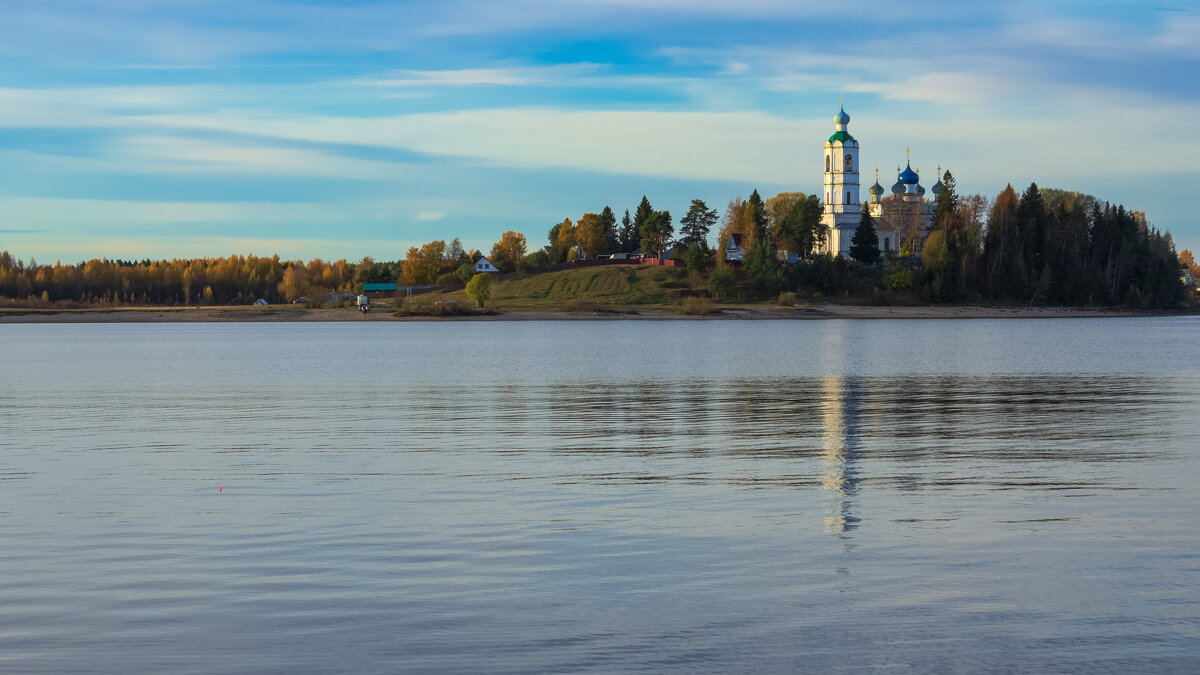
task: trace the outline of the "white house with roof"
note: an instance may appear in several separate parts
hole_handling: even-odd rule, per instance
[[[898,177],[890,198],[884,198],[884,190],[878,181],[878,170],[875,183],[869,188],[869,203],[860,202],[860,143],[847,131],[850,118],[843,108],[834,116],[835,132],[825,143],[823,193],[824,210],[821,220],[825,239],[817,251],[848,256],[854,230],[859,226],[864,207],[874,220],[879,242],[879,249],[884,252],[899,250],[901,235],[909,231],[922,238],[929,228],[933,209],[931,203],[924,199],[925,188],[921,186],[919,173],[913,170],[910,161],[902,172],[898,170]],[[944,188],[940,180],[932,189],[935,197]]]
[[[474,264],[474,271],[477,273],[496,273],[500,272],[493,262],[485,256],[481,256]]]

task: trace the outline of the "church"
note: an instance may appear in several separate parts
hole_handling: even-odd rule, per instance
[[[835,133],[825,142],[823,194],[824,209],[821,220],[824,236],[817,252],[848,256],[852,237],[861,220],[861,209],[866,208],[873,219],[879,239],[879,249],[884,252],[906,250],[912,253],[918,252],[922,240],[931,227],[933,203],[925,198],[926,190],[920,183],[920,174],[912,169],[909,159],[903,172],[898,170],[897,181],[892,187],[890,196],[884,197],[885,189],[879,184],[877,168],[874,184],[868,189],[869,201],[863,204],[860,199],[860,172],[859,143],[848,131],[850,117],[843,108],[834,117]],[[934,200],[944,187],[940,179],[931,189]]]

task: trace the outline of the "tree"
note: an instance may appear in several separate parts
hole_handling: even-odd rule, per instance
[[[310,285],[302,263],[296,260],[296,264],[291,265],[284,271],[282,279],[278,285],[278,290],[281,296],[288,302],[292,302],[308,294]]]
[[[1016,298],[1025,282],[1021,236],[1017,214],[1020,199],[1010,183],[994,200],[988,219],[984,243],[983,286],[989,296],[995,298]]]
[[[553,230],[555,233],[555,239],[553,240],[551,250],[549,251],[551,262],[557,264],[568,260],[575,245],[575,226],[568,217]]]
[[[708,258],[706,248],[696,241],[689,245],[684,254],[684,258],[686,269],[690,272],[702,272],[707,268]]]
[[[584,257],[591,257],[608,252],[606,233],[604,227],[604,221],[602,216],[594,213],[585,213],[579,219],[575,227],[575,243],[582,249]]]
[[[759,297],[766,297],[778,291],[782,280],[782,274],[775,249],[768,240],[763,239],[755,242],[745,256],[743,268],[752,290]]]
[[[659,255],[663,255],[673,233],[672,217],[669,211],[653,211],[645,220],[639,232],[643,249],[647,254],[653,252]]]
[[[606,252],[615,252],[620,250],[620,234],[617,228],[617,223],[615,215],[611,208],[606,205],[600,215],[603,229],[606,247]]]
[[[541,266],[549,264],[549,255],[543,250],[538,250],[525,256],[518,265],[518,271],[525,272]]]
[[[511,230],[503,233],[499,241],[494,243],[489,257],[498,268],[505,272],[515,271],[518,263],[526,254],[526,237],[522,234]]]
[[[735,280],[732,271],[726,266],[718,266],[711,272],[706,283],[707,289],[714,298],[720,300],[731,296],[735,287]]]
[[[718,212],[714,209],[709,209],[704,201],[699,199],[693,199],[687,214],[680,221],[680,231],[681,237],[678,243],[686,248],[697,244],[707,251],[708,245],[708,233],[718,219]]]
[[[878,262],[880,258],[880,250],[878,244],[878,235],[872,218],[868,209],[864,206],[861,210],[860,222],[852,236],[849,252],[853,258],[866,265],[872,265]]]
[[[1200,265],[1198,265],[1190,249],[1183,249],[1179,254],[1179,260],[1181,268],[1186,269],[1191,273],[1193,277],[1200,279]]]
[[[821,226],[820,221],[822,210],[819,197],[798,192],[784,192],[767,200],[766,205],[773,239],[778,249],[794,252],[803,257],[810,255],[821,240]]]
[[[467,255],[461,243],[460,239],[456,237],[451,241],[444,254],[447,261],[456,267],[467,261]]]
[[[765,240],[769,238],[768,225],[768,217],[764,203],[756,188],[746,202],[749,211],[747,215],[751,222],[753,229],[753,240]]]
[[[558,255],[557,243],[559,232],[563,224],[557,223],[549,229],[547,236],[548,244],[543,248],[551,260],[556,263],[560,262]]]
[[[410,247],[401,268],[400,286],[433,285],[441,274],[444,263],[445,241],[435,240],[419,247]]]
[[[639,234],[634,226],[628,209],[626,209],[621,222],[622,224],[619,233],[619,251],[628,253],[632,252],[638,248],[640,244]]]
[[[644,228],[647,220],[654,215],[654,210],[650,203],[644,194],[636,210],[632,223],[634,232],[637,240],[633,250],[640,248],[645,249],[647,244],[642,240]]]
[[[729,201],[719,234],[717,243],[720,250],[724,249],[733,234],[741,234],[743,248],[748,248],[754,240],[752,223],[747,219],[746,203],[738,196]]]
[[[465,290],[467,297],[477,302],[479,307],[483,307],[485,302],[491,297],[492,281],[490,273],[478,273],[473,276],[467,284]]]

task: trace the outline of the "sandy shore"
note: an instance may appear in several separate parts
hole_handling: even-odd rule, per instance
[[[567,314],[562,312],[514,311],[494,315],[438,318],[419,317],[397,318],[384,311],[364,315],[352,309],[314,309],[287,307],[252,308],[236,307],[128,308],[97,310],[52,310],[0,309],[0,323],[131,323],[273,321],[277,322],[390,321],[545,321],[676,320],[869,319],[1085,318],[1094,317],[1165,316],[1184,314],[1180,312],[1147,312],[1102,308],[990,306],[906,306],[902,307],[820,304],[809,307],[786,308],[764,306],[723,308],[719,314],[704,316],[688,316],[661,309],[638,309],[636,313]]]

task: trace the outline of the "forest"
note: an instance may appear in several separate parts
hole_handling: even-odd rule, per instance
[[[788,191],[763,200],[756,189],[747,199],[730,199],[722,216],[700,199],[693,199],[676,232],[671,212],[655,209],[646,197],[619,219],[610,207],[553,224],[543,247],[530,251],[525,235],[512,229],[503,233],[486,255],[505,273],[527,274],[617,252],[683,260],[697,287],[718,301],[762,301],[782,292],[865,302],[1013,303],[1060,305],[1102,305],[1147,308],[1177,307],[1191,298],[1180,277],[1185,268],[1200,276],[1190,250],[1176,254],[1171,236],[1147,224],[1145,214],[1080,193],[1029,186],[1019,194],[1010,184],[992,200],[980,195],[957,195],[954,176],[946,170],[928,231],[902,227],[898,251],[879,251],[872,218],[864,212],[848,257],[820,255],[822,205],[817,196]],[[403,262],[290,260],[243,255],[213,258],[136,261],[97,259],[75,264],[25,262],[0,251],[0,304],[10,307],[73,307],[135,305],[248,305],[260,297],[272,303],[301,302],[320,307],[337,291],[357,291],[363,283],[395,281],[404,286],[439,285],[450,288],[465,285],[474,274],[473,264],[484,252],[465,249],[457,238],[447,243],[443,239],[410,248]],[[740,264],[727,264],[721,252],[735,233],[746,253]],[[715,229],[715,249],[709,242]]]

